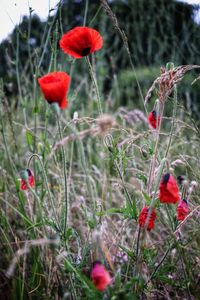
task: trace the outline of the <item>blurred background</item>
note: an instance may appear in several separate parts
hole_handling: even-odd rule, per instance
[[[85,71],[85,82],[81,74],[86,66],[78,60],[74,62],[59,50],[59,40],[63,32],[67,31],[76,26],[84,25],[96,28],[101,33],[104,39],[104,48],[95,55],[98,72],[97,76],[100,90],[106,103],[114,110],[121,106],[143,108],[136,80],[137,79],[144,96],[155,78],[160,75],[160,67],[165,66],[168,61],[173,62],[175,66],[186,64],[200,64],[200,33],[199,4],[190,4],[186,2],[171,0],[117,0],[109,1],[109,5],[116,15],[120,29],[124,31],[127,37],[132,60],[136,71],[136,77],[130,66],[130,61],[119,33],[114,29],[113,21],[105,12],[100,1],[88,0],[65,0],[52,9],[54,2],[49,7],[49,14],[47,20],[42,19],[36,14],[37,10],[29,6],[29,15],[24,16],[8,37],[0,42],[0,76],[3,80],[5,92],[14,106],[17,107],[19,103],[19,91],[21,98],[28,97],[27,88],[19,88],[20,83],[17,79],[16,72],[22,75],[20,79],[27,86],[31,85],[34,74],[40,75],[59,68],[67,72],[73,67],[73,71],[76,75],[72,81],[72,88],[79,85],[79,89],[75,99],[72,95],[71,114],[86,104],[87,87],[85,83],[89,72]],[[179,100],[197,121],[200,117],[200,109],[199,98],[200,86],[197,82],[191,89],[191,82],[198,74],[198,70],[195,76],[187,75],[179,88]],[[41,15],[45,13],[38,11]]]

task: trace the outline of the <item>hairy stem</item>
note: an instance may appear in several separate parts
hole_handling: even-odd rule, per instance
[[[49,186],[47,177],[45,169],[42,161],[39,155],[38,154],[34,154],[29,158],[28,165],[28,169],[30,165],[32,159],[37,158],[40,164],[42,169],[43,175],[45,182],[47,190],[52,207],[55,219],[57,223],[57,225],[61,232],[61,229],[59,224],[59,220],[57,215],[56,210],[53,199]]]
[[[170,147],[172,142],[172,138],[174,129],[176,116],[177,112],[177,88],[175,84],[174,89],[174,100],[173,115],[172,123],[171,128],[169,140],[167,147],[166,154],[165,152],[165,157],[167,157],[169,152]]]
[[[164,108],[164,103],[160,102],[159,101],[160,107],[160,121],[158,129],[156,142],[154,150],[154,154],[151,162],[149,174],[149,178],[147,188],[148,195],[150,195],[153,181],[154,177],[155,168],[158,151],[158,147],[160,138],[160,133],[162,121],[163,114]]]
[[[139,256],[139,244],[141,232],[141,227],[139,226],[137,237],[136,246],[136,250],[135,263],[133,276],[135,276],[137,271],[137,268]]]
[[[90,74],[91,77],[95,88],[97,99],[98,105],[98,109],[100,116],[102,113],[102,108],[100,96],[98,87],[94,72],[92,65],[90,62],[89,58],[90,57],[86,56],[86,62],[87,62]]]
[[[64,230],[63,228],[64,233],[65,233],[68,222],[68,200],[67,183],[67,175],[66,164],[66,160],[65,151],[63,145],[61,145],[61,151],[63,167],[64,179],[65,198],[65,205],[64,222]],[[58,127],[60,138],[62,141],[63,137],[60,122],[58,113],[57,115],[56,113],[57,117],[57,121]]]
[[[131,197],[127,189],[124,181],[123,176],[119,167],[117,163],[115,161],[115,165],[120,178],[124,189],[126,195],[130,206],[131,208],[132,209],[133,209],[134,218],[136,219],[137,216],[136,211],[136,207],[135,203],[132,203]]]
[[[162,258],[156,267],[148,280],[145,284],[145,286],[149,284],[148,283],[152,280],[156,273],[159,269],[166,258],[169,252],[173,246],[174,245],[170,245],[164,254]]]

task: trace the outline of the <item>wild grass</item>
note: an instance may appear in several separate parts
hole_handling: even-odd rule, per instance
[[[100,52],[84,60],[77,61],[64,57],[57,46],[58,41],[63,31],[62,20],[50,19],[44,31],[41,48],[30,51],[26,66],[21,66],[17,40],[15,67],[19,93],[11,98],[5,97],[3,81],[0,87],[0,157],[1,161],[0,176],[0,210],[1,230],[0,247],[1,251],[0,270],[0,299],[7,299],[146,299],[199,299],[199,252],[200,246],[199,231],[200,227],[199,218],[200,209],[199,192],[200,142],[199,127],[181,102],[179,88],[185,89],[181,82],[185,69],[191,70],[193,66],[176,68],[172,64],[168,64],[161,74],[157,73],[154,84],[157,88],[145,104],[145,98],[138,79],[125,34],[120,28],[116,18],[106,1],[102,1],[104,8],[114,23],[116,34],[120,34],[130,62],[130,67],[137,81],[137,88],[141,97],[139,105],[122,107],[119,100],[120,78],[116,73],[114,89],[107,96],[103,91],[103,80],[105,76],[106,62]],[[59,114],[44,100],[37,83],[37,78],[45,73],[57,70],[67,71],[74,78],[68,95],[69,107]],[[161,204],[158,199],[158,192],[161,176],[165,171],[183,179],[179,185],[180,194],[188,199],[190,212],[184,221],[178,222],[176,216],[176,205]],[[91,281],[90,274],[92,263],[99,259],[106,267],[113,279],[112,284],[102,293],[97,290]],[[138,216],[144,204],[156,208],[157,216],[154,229],[150,232],[138,226]],[[26,191],[20,191],[20,171],[28,168],[33,171],[36,183]],[[148,125],[147,114],[154,107],[162,118],[158,130],[154,130]],[[47,70],[42,69],[41,65],[45,57],[45,49],[50,43],[52,51],[51,59]],[[88,0],[86,2],[84,21],[87,26]]]

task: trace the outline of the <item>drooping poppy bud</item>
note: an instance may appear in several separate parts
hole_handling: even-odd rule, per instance
[[[168,173],[164,174],[160,183],[159,191],[159,195],[158,197],[161,203],[177,203],[180,199],[180,197],[178,187],[176,181],[172,175]]]
[[[76,27],[64,34],[60,40],[60,46],[64,53],[68,54],[75,58],[81,58],[101,49],[103,45],[103,40],[99,32],[93,29],[88,27],[83,26],[81,27]]]
[[[148,217],[149,208],[146,206],[144,207],[143,207],[141,212],[139,216],[138,222],[141,227],[145,227],[146,223],[146,221]],[[156,219],[156,214],[155,209],[152,209],[151,213],[150,214],[148,223],[147,228],[148,232],[149,231],[154,228],[154,223]]]
[[[97,261],[93,263],[93,266],[90,275],[92,281],[96,288],[100,291],[104,291],[107,287],[107,286],[111,284],[112,280],[111,276],[110,275],[106,269],[101,263]]]
[[[29,169],[26,170],[21,172],[21,176],[20,189],[23,190],[27,190],[28,188],[27,182],[29,183],[30,187],[33,187],[35,184],[35,182],[33,174],[31,170]]]
[[[66,96],[68,89],[70,81],[70,77],[67,73],[63,72],[51,72],[38,79],[39,84],[42,91],[46,100],[51,104],[52,103],[58,103],[59,107],[63,109],[67,107],[67,100]]]
[[[152,127],[155,129],[157,128],[157,123],[159,128],[160,121],[160,117],[159,114],[157,119],[157,114],[155,110],[154,110],[152,111],[151,111],[148,117],[148,120]]]
[[[178,221],[183,221],[189,212],[188,203],[186,199],[184,199],[180,201],[178,205],[176,210],[177,212],[177,217]]]

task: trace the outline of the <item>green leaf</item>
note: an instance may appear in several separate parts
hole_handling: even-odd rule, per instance
[[[119,245],[120,248],[125,252],[126,252],[127,255],[135,261],[136,256],[134,252],[134,251],[131,250],[121,245]]]
[[[95,221],[93,220],[89,220],[88,218],[87,222],[90,228],[90,229],[94,229],[95,227]]]
[[[130,205],[129,207],[117,208],[111,208],[107,210],[106,210],[105,214],[123,214],[124,216],[124,217],[128,218],[132,217],[131,218],[133,217],[133,213],[131,207],[130,209]]]
[[[73,228],[69,227],[66,232],[65,235],[65,240],[69,240],[68,239],[73,236]]]
[[[143,191],[142,192],[142,193],[144,197],[145,201],[148,207],[149,205],[150,207],[151,201],[152,200],[150,196]]]
[[[153,155],[154,153],[154,152],[153,148],[149,147],[148,150],[150,155]]]
[[[31,132],[27,130],[26,133],[26,140],[28,145],[31,146],[33,145],[33,136]]]
[[[136,179],[137,178],[142,181],[146,184],[147,184],[147,176],[145,176],[145,175],[141,173],[137,173],[136,175]]]
[[[35,106],[33,109],[33,113],[35,114],[39,113],[39,106]]]

